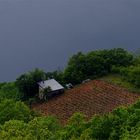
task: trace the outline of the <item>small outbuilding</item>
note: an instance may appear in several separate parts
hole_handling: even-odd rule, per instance
[[[54,79],[50,79],[48,80],[39,82],[38,84],[39,86],[39,99],[41,100],[45,100],[52,97],[60,94],[64,92],[64,87],[60,84]]]

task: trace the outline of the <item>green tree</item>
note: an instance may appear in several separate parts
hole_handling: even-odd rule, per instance
[[[23,122],[25,121],[15,120],[11,120],[7,122],[3,125],[0,128],[0,139],[3,140],[36,140],[56,140],[56,133],[59,129],[60,131],[60,127],[57,121],[54,117],[38,117],[40,118],[35,118],[31,121],[28,123]]]
[[[112,67],[117,67],[128,66],[132,64],[133,64],[133,55],[123,49],[119,48],[114,48],[116,49],[106,50],[92,51],[86,54],[84,54],[80,52],[74,55],[70,58],[67,66],[64,72],[64,77],[66,82],[69,82],[74,84],[78,84],[82,81],[88,78],[94,78],[98,77],[111,73]]]
[[[51,139],[55,139],[56,135],[56,133],[60,128],[60,126],[56,118],[51,116],[47,117],[39,117],[35,118],[31,121],[29,122],[28,127],[29,125],[28,130],[31,131],[34,136],[39,140],[45,140],[49,138]]]
[[[11,120],[7,122],[2,126],[1,125],[0,134],[0,139],[3,140],[22,140],[24,139],[27,140],[27,139],[26,138],[28,137],[29,138],[29,136],[28,132],[26,130],[28,126],[25,122],[17,120]],[[28,139],[29,140],[31,140],[31,138],[29,139]],[[33,139],[34,137],[34,136],[32,137]],[[31,136],[31,133],[30,135]]]
[[[66,81],[74,84],[80,83],[85,77],[84,72],[86,68],[85,66],[86,62],[85,55],[82,53],[81,52],[77,53],[78,54],[72,56],[69,60],[68,65],[65,70],[64,75]]]
[[[109,60],[110,58],[109,62],[113,65],[118,66],[129,66],[133,64],[134,59],[132,54],[125,50],[121,48],[117,48],[109,50],[109,56],[110,54]]]
[[[18,120],[22,120],[26,122],[30,120],[32,118],[30,109],[23,103],[20,101],[16,101],[8,99],[4,100],[1,100],[0,103],[0,124],[4,124],[5,122],[13,119]]]
[[[76,139],[75,140],[79,138],[84,130],[85,130],[86,126],[84,115],[80,113],[75,113],[70,119],[68,123],[61,133],[59,133],[59,137],[63,140],[69,140],[74,139],[72,140]]]
[[[121,71],[120,72],[124,79],[132,84],[136,87],[139,87],[140,85],[140,65],[136,65],[138,66],[132,66],[121,69]]]
[[[5,83],[0,89],[0,98],[3,99],[11,99],[18,100],[22,99],[23,95],[23,94],[19,92],[18,88],[16,87],[15,82],[10,82],[12,83]]]
[[[86,56],[86,63],[85,68],[86,66],[85,74],[88,76],[92,76],[96,78],[97,77],[104,75],[108,73],[108,68],[109,70],[108,66],[109,68],[108,64],[104,58],[103,55],[102,51],[95,51],[88,53]],[[105,51],[104,52],[105,54]]]
[[[34,70],[29,72],[22,75],[18,78],[17,77],[16,84],[20,92],[24,94],[24,98],[27,99],[33,97],[39,92],[39,88],[38,83],[39,82],[46,79],[46,73],[44,71],[37,69]]]

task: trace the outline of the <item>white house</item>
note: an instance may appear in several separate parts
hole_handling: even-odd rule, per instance
[[[54,79],[50,79],[48,80],[39,82],[38,84],[39,86],[39,98],[42,100],[46,100],[46,99],[62,93],[64,92],[64,87],[60,84]],[[49,88],[49,91],[47,93],[43,92],[48,88]]]

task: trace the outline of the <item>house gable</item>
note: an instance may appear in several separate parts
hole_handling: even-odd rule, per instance
[[[46,95],[44,93],[44,89],[50,87],[51,89],[50,93],[49,91],[47,95],[49,96],[47,97],[50,97],[58,94],[63,93],[64,89],[64,87],[58,83],[55,79],[49,79],[51,80],[42,81],[38,83],[39,87],[39,97],[42,101],[42,99],[46,100]]]

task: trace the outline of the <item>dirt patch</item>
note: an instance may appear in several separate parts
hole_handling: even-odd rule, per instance
[[[32,106],[33,110],[40,112],[43,115],[53,115],[57,117],[61,122],[61,123],[65,124],[72,115],[76,112],[81,112],[85,114],[88,120],[90,118],[95,114],[103,114],[111,111],[115,108],[119,106],[126,106],[136,102],[137,99],[140,98],[140,95],[138,94],[131,93],[125,89],[117,86],[115,86],[104,81],[98,80],[94,80],[76,87],[74,89],[68,90],[62,95],[54,98],[50,100],[46,103],[39,104],[35,104]]]

